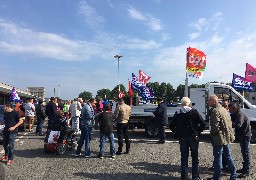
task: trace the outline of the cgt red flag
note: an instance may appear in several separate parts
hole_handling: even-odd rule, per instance
[[[247,63],[246,62],[246,66],[245,77],[246,81],[252,82],[256,82],[256,68],[255,68],[249,64]]]
[[[132,97],[134,94],[132,90],[132,86],[129,79],[128,80],[129,94],[128,93],[129,97]]]
[[[120,99],[121,98],[125,97],[125,95],[122,91],[118,91],[118,95]]]

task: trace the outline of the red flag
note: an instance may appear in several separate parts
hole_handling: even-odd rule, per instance
[[[141,70],[139,70],[139,81],[143,83],[144,86],[151,77],[146,74]]]
[[[246,66],[245,77],[246,81],[252,82],[256,82],[256,68],[255,68],[249,64],[247,63],[246,62]]]
[[[132,97],[134,93],[133,94],[132,87],[132,86],[129,79],[128,78],[128,82],[129,92],[129,97]]]
[[[125,95],[122,91],[118,91],[118,95],[120,99],[121,98],[125,97]]]
[[[205,70],[206,64],[206,55],[201,51],[195,48],[193,48],[189,47],[188,49],[187,47],[187,57],[186,70],[192,72],[196,73],[197,72],[201,72]]]

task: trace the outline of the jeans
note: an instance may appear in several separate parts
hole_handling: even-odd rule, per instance
[[[43,118],[38,118],[37,121],[36,133],[37,133],[41,134],[42,132],[42,130],[44,122],[45,119]]]
[[[199,174],[199,170],[198,163],[199,165],[198,154],[198,148],[199,144],[198,141],[195,141],[194,138],[186,137],[188,138],[180,138],[179,140],[181,156],[181,179],[188,179],[188,166],[189,148],[191,152],[192,162],[192,179],[194,180],[198,180],[200,179]]]
[[[100,133],[100,151],[99,155],[102,156],[104,156],[105,150],[106,141],[106,137],[108,137],[110,144],[110,152],[111,156],[115,156],[115,149],[114,134],[112,133],[110,133],[106,135],[105,133]]]
[[[88,126],[82,126],[81,129],[81,135],[79,140],[77,149],[76,153],[78,156],[81,152],[82,147],[85,141],[85,156],[90,156],[91,152],[90,151],[90,145],[91,137],[92,127]]]
[[[76,131],[74,132],[78,132],[79,130],[79,118],[77,115],[76,117],[72,117],[71,119],[72,123],[72,129]]]
[[[166,138],[165,129],[166,126],[161,124],[158,125],[159,136],[159,140],[161,141],[165,141]]]
[[[122,152],[123,142],[123,138],[125,139],[126,147],[126,149],[127,153],[130,149],[130,141],[128,135],[128,123],[117,123],[117,129],[118,143],[118,147],[119,145],[118,150],[120,152]]]
[[[242,173],[249,173],[250,161],[250,154],[249,150],[250,142],[250,138],[246,136],[242,138],[240,142],[240,146],[243,159],[243,164]]]
[[[14,156],[14,141],[17,134],[16,132],[5,131],[4,129],[3,134],[3,145],[5,153],[5,156],[9,156],[8,157],[9,160],[13,160]]]
[[[227,145],[219,146],[214,145],[213,147],[214,161],[214,174],[213,176],[214,180],[220,180],[221,174],[222,157],[222,153],[224,153],[228,167],[230,175],[230,179],[233,180],[237,179],[236,169],[234,165],[234,164],[230,150],[230,147],[228,143]]]

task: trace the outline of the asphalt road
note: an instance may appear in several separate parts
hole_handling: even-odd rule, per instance
[[[132,140],[131,149],[131,153],[128,155],[124,154],[117,156],[115,160],[109,159],[109,144],[107,143],[106,157],[103,159],[99,159],[96,155],[99,151],[99,131],[93,131],[91,146],[91,149],[94,154],[93,158],[84,158],[83,155],[78,158],[74,158],[75,151],[70,150],[63,155],[45,154],[43,144],[44,144],[43,137],[37,136],[33,133],[28,133],[22,132],[17,136],[15,144],[15,156],[14,163],[8,166],[0,162],[0,179],[8,179],[12,180],[17,179],[23,180],[40,179],[65,179],[69,180],[74,179],[115,179],[150,179],[154,180],[159,179],[180,179],[180,156],[179,145],[177,141],[171,137],[171,132],[167,132],[167,141],[165,144],[161,145],[156,144],[157,139],[148,138],[145,134],[143,130],[136,130],[134,131],[130,131],[130,139]],[[207,169],[212,165],[212,147],[210,143],[210,135],[207,133],[201,137],[199,149],[200,167],[200,176],[204,179],[212,176],[213,172],[211,172]],[[230,146],[235,164],[238,169],[242,166],[240,149],[239,144],[235,143]],[[255,172],[256,168],[255,164],[256,162],[255,158],[256,148],[254,144],[250,146],[251,154],[252,175],[248,179],[256,179]],[[223,174],[223,179],[229,179],[227,174]],[[2,157],[3,150],[0,154]],[[191,160],[189,165],[191,168]],[[117,147],[117,140],[116,142],[116,149]]]

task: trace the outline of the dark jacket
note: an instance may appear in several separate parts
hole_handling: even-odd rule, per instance
[[[45,107],[44,106],[39,104],[36,108],[36,113],[37,119],[41,119],[44,120],[46,116],[45,111]]]
[[[108,134],[113,132],[113,122],[115,117],[113,113],[109,111],[105,111],[103,112],[99,115],[98,120],[100,124],[100,133]]]
[[[235,114],[231,114],[232,123],[233,121],[235,124],[235,135],[236,139],[240,140],[244,137],[246,136],[247,137],[251,138],[251,127],[249,119],[247,115],[242,109],[238,109],[238,110]]]
[[[48,103],[47,103],[45,112],[49,119],[54,119],[57,113],[57,107],[55,103],[51,101]]]
[[[206,124],[205,123],[203,119],[196,109],[191,109],[189,108],[185,110],[183,107],[179,112],[176,112],[170,123],[170,128],[174,134],[175,138],[189,138],[187,137],[196,138],[197,138],[198,141],[198,137],[200,134],[204,129]]]
[[[157,108],[156,109],[153,113],[155,115],[156,123],[162,125],[167,125],[168,123],[167,111],[167,107],[165,103],[164,102],[160,102],[162,103],[159,103]]]

